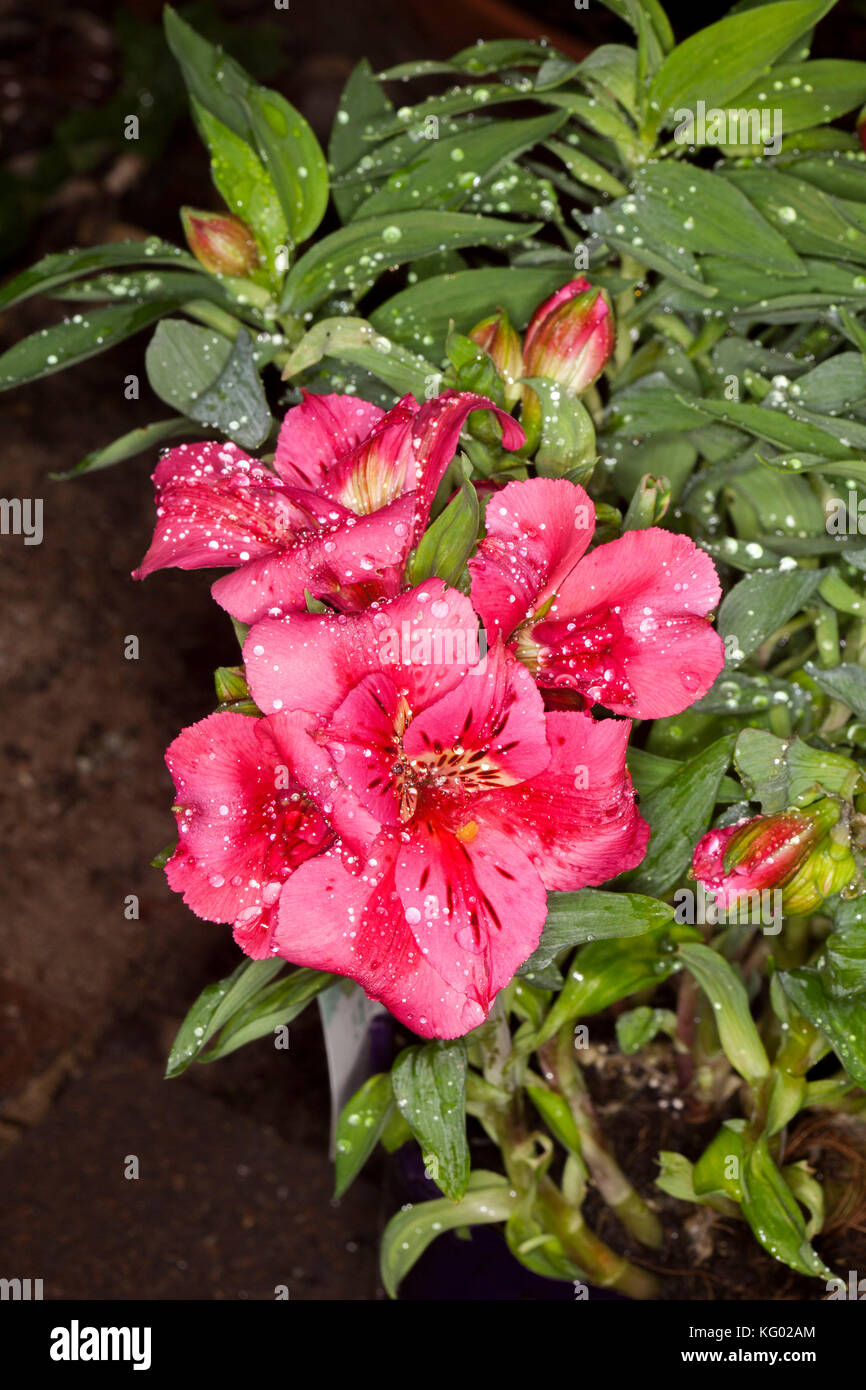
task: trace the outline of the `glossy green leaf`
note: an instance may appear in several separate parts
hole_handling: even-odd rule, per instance
[[[248,225],[252,231],[272,283],[280,285],[287,267],[288,223],[272,180],[256,151],[249,144],[193,98],[191,104],[197,127],[210,152],[212,180],[232,213]]]
[[[770,1254],[800,1273],[824,1279],[833,1278],[832,1273],[812,1248],[807,1235],[805,1219],[794,1195],[771,1157],[767,1140],[763,1138],[747,1150],[742,1173],[742,1209],[757,1239]]]
[[[245,959],[229,977],[206,986],[186,1016],[175,1039],[167,1062],[166,1077],[172,1078],[181,1074],[200,1053],[217,1031],[257,992],[263,989],[285,967],[285,962],[277,959],[254,961]]]
[[[433,523],[428,527],[407,567],[407,584],[416,585],[436,575],[451,586],[455,586],[476,543],[479,526],[479,504],[476,489],[467,482]]]
[[[652,128],[676,115],[679,109],[693,107],[699,99],[709,108],[723,106],[743,91],[831,8],[835,0],[780,0],[743,13],[733,14],[697,32],[673,49],[655,76],[649,94],[649,107],[654,116]]]
[[[771,107],[782,111],[781,128],[786,135],[831,121],[866,102],[866,63],[847,60],[819,59],[807,62],[777,64],[768,75],[758,79],[737,96],[737,108],[748,110]]]
[[[108,244],[92,248],[75,249],[46,256],[0,288],[0,310],[8,308],[35,294],[46,293],[77,278],[107,270],[136,265],[172,265],[194,270],[197,265],[193,257],[176,247],[156,237],[150,237],[142,241],[132,241]]]
[[[199,431],[197,424],[182,418],[171,418],[134,429],[111,443],[85,456],[72,469],[49,475],[56,480],[67,480],[85,473],[97,471],[133,457],[151,448],[181,437],[187,437]]]
[[[329,159],[333,170],[339,175],[356,165],[368,152],[366,132],[372,122],[390,118],[393,113],[393,108],[367,59],[362,59],[354,69],[345,86],[330,136]],[[342,222],[347,222],[367,195],[363,184],[341,185],[336,181],[332,190],[333,198]]]
[[[444,1230],[506,1221],[516,1208],[518,1199],[506,1179],[497,1174],[481,1170],[471,1174],[465,1196],[456,1203],[446,1198],[420,1203],[398,1212],[388,1224],[382,1238],[380,1254],[380,1266],[382,1281],[390,1297],[396,1298],[399,1284],[433,1240]]]
[[[170,311],[173,304],[158,301],[150,304],[127,304],[98,307],[75,315],[49,328],[40,330],[17,342],[0,356],[0,392],[67,368],[110,348],[148,327]]]
[[[289,976],[258,990],[241,1009],[236,1010],[221,1029],[214,1045],[200,1060],[210,1062],[218,1060],[250,1042],[274,1032],[276,1028],[285,1026],[301,1013],[314,998],[338,979],[335,975],[311,969],[302,968],[292,972]]]
[[[589,889],[582,889],[572,892],[555,892],[548,895],[548,914],[539,944],[534,953],[518,971],[519,975],[530,975],[548,965],[561,951],[596,940],[637,936],[661,926],[673,919],[673,908],[657,899],[636,894]]]
[[[410,393],[422,400],[438,374],[432,365],[405,347],[391,340],[364,319],[340,316],[323,319],[314,325],[295,348],[283,372],[284,379],[291,379],[326,357],[359,365],[383,381],[399,395]]]
[[[781,973],[779,977],[785,992],[798,1009],[828,1040],[844,1068],[858,1085],[866,1088],[866,999],[861,995],[848,998],[833,998],[818,971],[810,966]]]
[[[593,421],[587,409],[577,397],[568,394],[559,384],[542,377],[527,377],[522,380],[533,389],[541,403],[541,436],[534,460],[537,473],[544,477],[568,477],[572,482],[583,483],[591,476],[597,458],[596,439]]]
[[[467,1191],[470,1169],[465,1110],[466,1062],[465,1046],[462,1039],[454,1041],[437,1041],[405,1049],[396,1060],[391,1075],[394,1094],[400,1111],[421,1145],[429,1173],[442,1191],[453,1201],[459,1201]]]
[[[745,987],[729,962],[712,948],[698,944],[682,944],[678,954],[710,1000],[722,1047],[731,1065],[751,1084],[756,1084],[769,1073],[769,1060],[751,1015]]]
[[[783,571],[758,571],[742,579],[728,592],[719,609],[717,630],[728,646],[728,663],[734,667],[753,654],[763,642],[803,608],[813,596],[821,580],[821,571],[795,568]]]
[[[335,1146],[336,1183],[334,1197],[339,1198],[347,1191],[373,1151],[394,1111],[394,1098],[390,1075],[386,1073],[369,1077],[344,1106],[337,1123]]]
[[[645,800],[641,807],[641,813],[651,826],[652,834],[648,851],[641,865],[623,880],[628,889],[659,896],[668,892],[690,865],[695,844],[709,825],[722,779],[729,764],[734,743],[733,737],[724,736],[683,764],[678,773]]]
[[[282,307],[297,314],[316,307],[332,294],[341,290],[360,295],[389,268],[440,250],[473,245],[488,245],[503,248],[516,240],[521,240],[537,229],[523,224],[459,213],[414,211],[400,214],[395,219],[379,218],[358,221],[320,240],[294,265],[287,278]]]
[[[866,719],[866,669],[853,663],[846,663],[831,669],[823,669],[808,661],[805,669],[822,691],[844,704],[860,719]]]

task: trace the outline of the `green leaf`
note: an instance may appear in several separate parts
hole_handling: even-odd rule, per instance
[[[734,754],[734,760],[737,772],[750,798],[760,801],[764,814],[770,814],[792,807],[800,807],[826,794],[852,800],[862,775],[856,763],[838,753],[812,748],[800,739],[783,740],[766,731],[747,728],[739,734]]]
[[[191,103],[196,125],[211,154],[211,172],[214,183],[232,213],[242,219],[253,231],[271,282],[276,286],[281,285],[286,267],[285,256],[280,254],[281,248],[287,247],[289,239],[288,223],[272,180],[254,149],[243,139],[193,98]]]
[[[382,217],[356,222],[319,240],[293,267],[286,280],[282,308],[298,314],[315,308],[334,293],[347,290],[353,294],[361,294],[389,268],[441,250],[474,245],[490,245],[501,248],[534,234],[538,226],[460,213],[415,211],[401,214],[395,218]]]
[[[321,149],[307,121],[278,93],[255,83],[238,63],[199,35],[168,6],[165,11],[165,28],[169,45],[181,68],[191,97],[256,151],[275,189],[293,240],[299,242],[310,236],[321,220],[328,202],[327,166]]]
[[[698,100],[703,100],[708,108],[723,106],[738,95],[830,9],[835,0],[781,0],[743,13],[734,14],[697,32],[673,49],[656,74],[649,91],[649,110],[655,114],[650,126],[653,131],[682,108],[693,107]]]
[[[334,1196],[337,1200],[347,1191],[373,1151],[394,1111],[394,1098],[390,1075],[386,1073],[369,1077],[344,1106],[337,1123],[335,1149],[336,1183]]]
[[[541,401],[541,439],[534,458],[536,470],[540,476],[557,478],[566,476],[574,483],[586,482],[593,470],[597,456],[595,431],[592,418],[587,409],[577,397],[570,395],[557,383],[542,377],[524,377],[523,382],[531,387]]]
[[[476,543],[479,525],[479,510],[478,495],[471,483],[466,482],[437,519],[428,527],[407,567],[407,583],[416,585],[433,576],[441,577],[449,586],[455,586]]]
[[[339,976],[301,967],[286,978],[259,990],[242,1008],[235,1011],[222,1029],[214,1045],[201,1060],[212,1062],[263,1036],[273,1033],[276,1028],[286,1025],[299,1015],[316,996],[336,981]]]
[[[866,719],[866,671],[860,666],[849,662],[831,669],[821,669],[811,662],[806,662],[805,669],[821,690],[848,707],[859,719]]]
[[[433,141],[420,142],[420,152],[410,167],[396,173],[366,199],[357,210],[357,217],[391,216],[400,211],[422,208],[427,209],[456,210],[464,203],[478,183],[489,177],[502,165],[548,137],[568,119],[565,112],[555,112],[526,120],[498,121]]]
[[[568,171],[572,178],[594,190],[607,193],[614,198],[626,192],[625,186],[603,165],[599,163],[583,152],[561,141],[551,139],[546,142],[546,148],[560,160]]]
[[[137,455],[153,447],[174,439],[195,433],[198,429],[193,422],[184,419],[170,418],[136,428],[106,446],[87,455],[70,470],[50,474],[51,479],[66,480],[86,473],[100,470]]]
[[[719,610],[717,629],[723,639],[736,638],[737,651],[727,657],[729,664],[735,666],[753,654],[762,643],[802,609],[815,592],[822,579],[821,571],[797,569],[783,571],[757,571],[744,578],[728,592]]]
[[[622,1051],[628,1055],[636,1054],[651,1042],[660,1031],[672,1034],[676,1026],[676,1016],[669,1010],[654,1008],[644,1005],[628,1011],[618,1016],[615,1023],[617,1040]]]
[[[268,436],[274,423],[269,410],[262,383],[255,362],[250,334],[244,329],[239,330],[225,364],[216,380],[188,405],[187,413],[207,427],[215,428],[245,449],[254,449],[260,446]]]
[[[673,907],[654,898],[629,893],[607,892],[596,889],[582,889],[572,892],[555,892],[548,895],[548,914],[538,947],[517,973],[522,976],[531,975],[550,963],[561,951],[596,940],[637,936],[661,926],[673,919]]]
[[[710,1000],[722,1047],[731,1065],[751,1084],[756,1084],[769,1073],[770,1066],[765,1050],[750,1012],[746,990],[730,963],[715,950],[701,944],[682,944],[678,954]]]
[[[396,1298],[399,1284],[436,1236],[444,1230],[505,1221],[516,1208],[518,1200],[506,1179],[495,1173],[478,1171],[471,1175],[465,1197],[456,1203],[444,1198],[418,1204],[400,1211],[391,1219],[382,1237],[380,1263],[382,1281],[390,1297]]]
[[[466,333],[495,308],[503,309],[517,328],[525,327],[537,307],[561,286],[564,276],[562,268],[558,266],[548,269],[511,267],[504,275],[500,268],[471,269],[421,280],[387,300],[370,315],[375,328],[392,339],[407,342],[435,359],[443,352],[451,320],[458,331]]]
[[[569,969],[564,986],[533,1041],[536,1048],[552,1037],[567,1023],[599,1013],[621,999],[640,991],[658,986],[678,967],[677,956],[668,938],[667,927],[653,929],[633,938],[598,940],[580,948]]]
[[[693,165],[687,167],[668,160],[649,165],[638,173],[635,183],[635,193],[641,205],[641,221],[646,222],[648,212],[652,214],[654,228],[663,236],[665,230],[692,253],[714,254],[748,262],[770,273],[797,277],[806,275],[805,269],[783,235],[769,223],[738,188],[716,174]]]
[[[834,1276],[809,1244],[804,1216],[794,1195],[773,1161],[766,1138],[762,1138],[752,1147],[747,1149],[742,1175],[742,1209],[757,1239],[769,1253],[798,1272],[827,1280]]]
[[[150,304],[113,305],[94,309],[65,320],[49,328],[40,330],[19,341],[0,356],[0,390],[5,390],[67,368],[110,348],[148,327],[167,313],[174,306],[161,302]]]
[[[106,244],[95,248],[75,249],[45,256],[0,289],[0,310],[8,308],[35,294],[43,294],[79,277],[118,267],[147,264],[178,265],[194,270],[197,265],[193,257],[176,247],[155,237],[150,237],[145,240]]]
[[[851,206],[823,192],[812,184],[775,169],[726,169],[724,177],[740,189],[798,253],[866,263],[866,234],[849,216]]]
[[[367,60],[363,58],[352,72],[343,91],[331,133],[329,149],[329,160],[337,176],[352,168],[368,151],[367,131],[374,122],[390,118],[393,114],[393,108]],[[333,186],[333,198],[342,222],[348,222],[367,194],[367,189],[363,183]]]
[[[281,94],[250,83],[246,99],[257,146],[275,187],[294,242],[299,243],[310,237],[319,225],[327,207],[329,192],[328,170],[323,152],[307,121]]]
[[[771,107],[782,111],[781,128],[785,135],[829,122],[866,102],[866,62],[821,59],[802,63],[780,64],[739,94],[737,108],[749,110]]]
[[[789,972],[779,972],[779,978],[786,994],[805,1017],[826,1037],[846,1071],[859,1086],[866,1087],[866,1000],[860,995],[849,998],[833,998],[817,970],[811,967],[802,967]]]
[[[411,393],[422,399],[438,374],[432,365],[406,348],[391,340],[362,318],[337,316],[322,319],[312,327],[295,348],[283,372],[284,379],[291,379],[326,357],[355,364],[371,372],[400,395]]]
[[[285,965],[285,961],[274,959],[255,961],[245,959],[229,977],[206,986],[187,1014],[174,1041],[167,1064],[166,1077],[173,1078],[181,1074],[199,1054],[216,1032],[258,991],[268,984]]]
[[[459,1201],[466,1194],[470,1171],[470,1161],[466,1129],[465,1097],[466,1065],[465,1045],[462,1039],[454,1041],[436,1041],[406,1049],[398,1056],[391,1073],[394,1094],[400,1111],[420,1144],[433,1179],[451,1201]]]
[[[649,849],[641,865],[625,877],[624,883],[630,889],[660,897],[673,886],[690,865],[695,844],[709,825],[722,779],[729,764],[734,743],[733,736],[724,736],[682,765],[678,773],[645,800],[640,811],[649,822],[652,832]]]

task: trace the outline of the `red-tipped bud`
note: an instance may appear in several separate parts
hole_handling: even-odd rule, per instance
[[[501,309],[494,314],[478,323],[469,333],[469,337],[490,355],[505,385],[505,401],[510,407],[520,399],[521,389],[516,383],[523,372],[521,341],[506,312]]]
[[[259,265],[259,259],[255,239],[247,226],[239,219],[227,214],[204,212],[182,207],[181,216],[189,248],[206,271],[212,274],[245,278]]]
[[[542,376],[555,381],[571,394],[578,395],[597,379],[613,351],[615,336],[613,316],[605,292],[592,288],[582,276],[565,285],[536,311],[525,336],[523,351],[524,376]]]
[[[850,848],[850,840],[839,802],[826,798],[805,810],[757,816],[726,828],[710,831],[700,840],[694,852],[692,872],[708,891],[713,892],[720,906],[729,907],[749,892],[781,888],[784,911],[801,916],[817,909],[826,897],[845,889],[857,878],[858,869]]]
[[[859,113],[857,118],[856,129],[861,146],[866,152],[866,106],[864,106]]]

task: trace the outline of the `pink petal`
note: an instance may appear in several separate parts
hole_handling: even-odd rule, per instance
[[[334,972],[355,979],[370,997],[381,1001],[396,1018],[421,1037],[459,1037],[484,1021],[484,1010],[467,992],[447,984],[424,958],[401,910],[394,883],[395,846],[384,837],[373,858],[379,860],[369,873],[358,876],[347,873],[335,852],[306,863],[288,882],[281,897],[274,941],[279,953],[296,964]]]
[[[636,811],[630,776],[625,766],[625,754],[630,728],[630,722],[610,719],[598,721],[586,713],[548,713],[547,726],[551,757],[548,767],[533,779],[505,791],[492,791],[472,810],[479,822],[497,824],[530,859],[548,890],[566,891],[599,884],[640,863],[646,850],[650,829]]]
[[[268,955],[271,918],[283,883],[299,864],[323,850],[334,838],[317,808],[308,803],[264,720],[231,713],[217,713],[183,731],[168,748],[165,758],[177,788],[178,847],[166,865],[167,880],[196,914],[210,921],[233,923],[237,941],[248,954],[258,959]]]
[[[413,544],[417,543],[426,528],[433,502],[440,482],[456,451],[460,433],[469,414],[478,409],[492,409],[501,424],[503,447],[507,450],[519,449],[526,440],[523,430],[514,418],[487,398],[475,393],[447,391],[423,404],[415,418],[413,429],[413,442],[417,466],[418,502]]]
[[[458,778],[466,790],[513,784],[540,772],[550,760],[542,699],[529,672],[498,642],[482,665],[470,670],[460,684],[418,714],[409,725],[403,741],[405,753],[419,765],[441,770],[441,775]]]
[[[305,392],[303,402],[286,413],[278,437],[274,466],[285,482],[306,489],[314,490],[319,487],[326,473],[341,458],[365,438],[385,415],[381,408],[358,397],[338,394],[315,395]]]
[[[243,649],[247,676],[255,703],[266,713],[282,709],[302,709],[328,719],[365,674],[384,670],[401,690],[405,690],[412,710],[420,710],[457,684],[469,668],[474,649],[477,654],[477,618],[468,599],[436,578],[375,606],[372,610],[348,615],[294,613],[281,620],[266,618],[254,626]]]
[[[509,636],[523,621],[547,602],[587,549],[594,529],[594,506],[583,488],[566,480],[537,478],[511,482],[488,501],[485,518],[486,535],[479,545],[476,556],[468,561],[472,582],[471,597],[492,642],[497,635]]]
[[[348,518],[326,530],[303,532],[294,543],[271,553],[216,581],[212,590],[215,600],[236,619],[253,624],[269,613],[306,609],[305,591],[348,612],[399,591],[409,547],[413,500],[406,496],[370,516]]]
[[[551,623],[577,623],[588,614],[600,622],[611,611],[623,630],[612,646],[613,665],[631,687],[632,696],[590,689],[588,693],[614,711],[642,718],[657,718],[679,713],[707,692],[724,665],[724,646],[705,616],[718,602],[722,593],[712,560],[688,538],[659,528],[632,531],[592,552],[562,584],[548,617]],[[539,669],[538,681],[544,685],[546,668],[567,679],[567,668],[554,662]],[[537,641],[548,641],[551,629],[542,625],[532,632]]]
[[[139,579],[160,568],[175,566],[183,569],[237,565],[268,554],[291,541],[297,526],[307,524],[307,518],[287,497],[280,479],[251,459],[232,443],[209,442],[179,445],[163,456],[152,477],[156,488],[157,518],[153,541],[134,577]]]
[[[395,880],[405,918],[423,956],[445,982],[469,996],[486,1015],[499,989],[506,985],[537,945],[547,913],[546,895],[537,870],[509,835],[492,826],[472,821],[464,840],[435,823],[420,821],[399,849]]]
[[[355,447],[348,452],[325,474],[322,484],[323,492],[357,515],[369,514],[385,506],[417,487],[413,442],[413,422],[419,411],[418,403],[411,395],[404,398],[378,422],[373,430]]]

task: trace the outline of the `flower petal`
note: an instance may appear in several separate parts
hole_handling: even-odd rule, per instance
[[[287,411],[280,429],[273,466],[285,482],[306,489],[317,489],[330,468],[370,433],[386,413],[379,407],[358,397],[335,393],[319,395],[304,392],[303,402]]]
[[[326,530],[303,532],[294,543],[271,553],[216,581],[212,590],[215,601],[239,621],[254,623],[269,613],[306,609],[306,592],[343,610],[351,611],[399,591],[409,547],[413,502],[411,497],[405,497],[370,515],[350,518]]]
[[[650,829],[637,812],[629,774],[625,766],[625,753],[631,725],[626,721],[607,719],[600,721],[577,711],[568,713],[547,713],[547,726],[552,759],[541,774],[504,792],[494,791],[479,801],[474,812],[479,822],[496,823],[531,860],[548,890],[566,891],[599,884],[637,865],[645,855]]]
[[[623,630],[612,646],[615,665],[630,685],[634,697],[608,696],[603,690],[593,696],[615,712],[642,718],[657,718],[679,713],[707,692],[724,665],[724,646],[705,616],[719,601],[721,591],[713,561],[688,538],[659,528],[627,532],[618,539],[598,547],[563,581],[549,614],[550,621],[579,623],[584,616],[612,610]],[[543,663],[538,674],[539,684],[554,683],[545,680]],[[541,641],[544,627],[533,633]]]
[[[486,1016],[498,990],[506,985],[537,945],[547,913],[547,898],[538,873],[523,850],[504,832],[491,825],[473,822],[472,838],[459,838],[436,823],[420,821],[398,851],[395,880],[405,918],[423,956],[445,981],[474,1000]]]
[[[272,915],[283,883],[296,867],[325,848],[334,838],[323,817],[304,795],[265,721],[233,713],[217,713],[182,731],[165,753],[177,790],[178,846],[165,868],[169,884],[198,916],[215,922],[232,922],[239,946],[256,959],[267,956]]]
[[[416,416],[413,427],[413,442],[417,468],[418,501],[413,543],[417,543],[427,526],[431,508],[440,482],[456,451],[460,433],[467,418],[474,410],[491,409],[501,423],[503,447],[507,450],[519,449],[525,441],[524,431],[514,418],[487,398],[477,393],[446,391],[422,405]]]
[[[488,501],[485,518],[486,534],[468,565],[472,579],[471,597],[492,642],[499,635],[507,636],[544,604],[585,553],[594,529],[594,507],[583,488],[564,479],[537,478],[511,482]]]
[[[397,851],[391,841],[384,839],[373,857],[378,860],[370,872],[357,877],[346,872],[337,853],[325,854],[307,864],[287,883],[280,901],[274,940],[279,954],[299,965],[330,971],[355,979],[370,997],[381,1001],[399,1021],[421,1036],[447,1038],[461,1036],[484,1021],[484,1010],[466,992],[447,984],[425,959],[401,911],[395,909],[394,865]]]
[[[151,546],[133,577],[142,578],[160,568],[172,566],[187,569],[238,565],[269,554],[279,547],[290,543],[297,528],[309,523],[304,513],[287,497],[280,479],[250,458],[233,443],[207,442],[181,445],[168,451],[153,473],[158,517]]]

